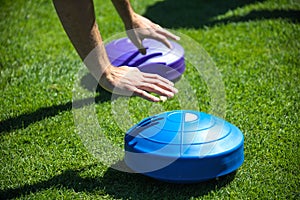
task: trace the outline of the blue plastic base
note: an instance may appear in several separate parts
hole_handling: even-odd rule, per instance
[[[211,115],[195,111],[188,111],[183,110],[167,112],[144,119],[140,123],[133,127],[126,133],[125,140],[125,162],[133,171],[164,181],[178,183],[191,183],[204,181],[228,174],[238,169],[242,164],[244,160],[243,145],[244,139],[243,135],[239,129],[226,121]]]

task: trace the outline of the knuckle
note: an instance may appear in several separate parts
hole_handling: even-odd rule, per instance
[[[153,74],[153,77],[157,82],[160,77],[158,74],[157,74]]]

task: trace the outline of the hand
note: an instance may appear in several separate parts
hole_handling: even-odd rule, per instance
[[[146,54],[146,50],[144,46],[142,44],[142,40],[145,38],[149,38],[157,40],[161,42],[167,46],[168,48],[172,48],[171,44],[168,39],[179,40],[180,38],[159,26],[148,19],[142,16],[135,13],[134,13],[131,21],[125,23],[125,25],[127,32],[128,37],[130,38],[133,43],[139,50],[142,54]]]
[[[170,98],[174,96],[178,92],[176,88],[174,88],[174,84],[168,80],[158,75],[154,74],[145,73],[141,72],[138,68],[125,66],[117,67],[112,66],[107,68],[107,69],[102,76],[100,80],[100,85],[105,89],[116,94],[124,95],[129,96],[136,95],[148,100],[155,102],[159,102],[161,99],[149,93],[152,92],[162,96],[165,96]]]

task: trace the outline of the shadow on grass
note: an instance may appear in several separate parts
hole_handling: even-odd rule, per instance
[[[234,10],[240,7],[246,6],[246,5],[258,2],[262,2],[263,0],[254,1],[252,0],[240,0],[242,1],[230,0],[225,1],[219,0],[212,0],[208,1],[204,0],[191,0],[187,1],[177,0],[165,0],[148,7],[144,15],[162,26],[168,28],[202,28],[206,26],[212,26],[216,24],[223,23],[225,24],[233,22],[243,22],[252,20],[273,19],[281,18],[290,20],[293,22],[298,23],[299,21],[300,11],[291,9],[287,10],[254,10],[244,16],[240,16],[230,17],[225,19],[219,20],[216,19],[217,16],[222,15],[231,10]]]
[[[163,198],[174,199],[186,199],[192,197],[199,197],[207,194],[212,191],[217,190],[227,185],[234,179],[236,172],[227,175],[219,178],[218,180],[214,180],[193,184],[176,184],[161,182],[139,174],[134,174],[117,171],[111,168],[110,167],[102,177],[90,177],[82,176],[81,173],[90,168],[96,165],[88,166],[82,169],[72,170],[66,170],[59,175],[55,176],[48,180],[42,181],[38,183],[30,185],[26,185],[16,188],[8,189],[0,192],[0,197],[4,199],[11,199],[16,198],[45,190],[51,190],[52,188],[61,189],[65,189],[77,192],[81,192],[88,193],[92,195],[103,194],[103,193],[108,194],[114,198],[129,199],[159,199]]]
[[[29,125],[42,120],[46,118],[52,117],[62,112],[71,110],[73,108],[79,108],[94,103],[101,103],[106,102],[111,100],[111,94],[99,86],[100,85],[95,84],[96,80],[91,78],[92,76],[88,74],[82,78],[81,82],[81,86],[90,91],[91,92],[97,92],[97,96],[94,98],[87,98],[71,102],[71,101],[60,105],[56,105],[45,107],[40,108],[33,112],[29,113],[22,114],[18,116],[7,119],[0,122],[0,134],[1,134],[15,130],[28,127]],[[97,88],[93,88],[92,85],[97,86]]]

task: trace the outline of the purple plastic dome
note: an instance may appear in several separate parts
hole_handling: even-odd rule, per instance
[[[165,78],[172,81],[176,81],[181,76],[185,69],[184,50],[181,45],[173,41],[169,41],[172,45],[172,49],[167,48],[164,44],[158,41],[151,39],[144,39],[143,44],[147,51],[146,55],[142,55],[134,45],[128,38],[120,38],[122,39],[115,40],[106,45],[106,50],[109,58],[111,62],[114,66],[124,66],[137,67],[140,71],[149,73],[153,73],[158,74]]]

